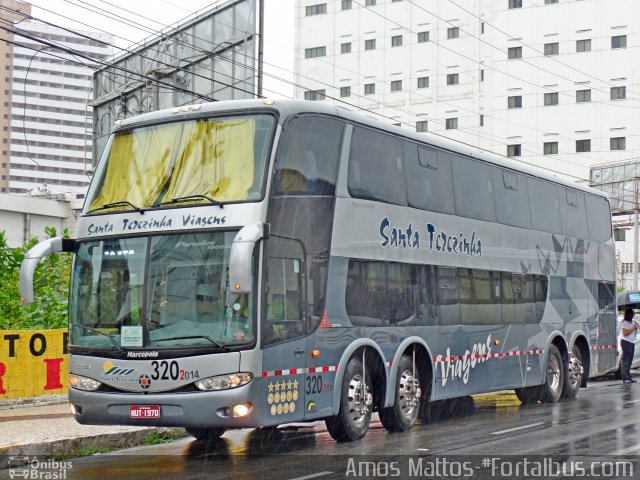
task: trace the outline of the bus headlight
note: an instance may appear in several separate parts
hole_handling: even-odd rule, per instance
[[[82,376],[71,374],[69,377],[69,385],[74,388],[81,390],[88,391],[95,391],[101,386],[101,382]]]
[[[253,375],[250,373],[237,373],[232,374],[210,377],[195,382],[196,387],[203,391],[222,390],[234,388],[247,384],[253,379]]]

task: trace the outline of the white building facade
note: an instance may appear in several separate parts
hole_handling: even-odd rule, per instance
[[[587,183],[591,165],[635,159],[640,145],[636,127],[640,124],[640,71],[638,64],[640,41],[640,2],[633,0],[537,0],[355,0],[296,0],[296,52],[295,69],[296,97],[340,103],[347,108],[358,108],[406,128],[428,131],[530,163]]]
[[[111,47],[107,44],[113,41],[112,35],[83,32],[76,34],[48,25],[23,21],[15,25],[14,30],[25,34],[12,34],[10,73],[10,90],[4,94],[9,117],[8,131],[3,132],[4,170],[2,192],[20,195],[54,193],[84,192],[90,180],[92,141],[92,111],[87,105],[91,98],[93,62],[82,54],[98,60],[111,58]],[[63,50],[71,49],[83,55],[74,55]]]
[[[295,25],[295,96],[367,111],[370,115],[408,129],[425,130],[567,176],[579,183],[588,183],[590,166],[638,160],[640,145],[640,6],[639,0],[359,0],[296,0]],[[633,240],[628,218],[622,218],[627,242],[618,242],[619,286],[632,287]]]

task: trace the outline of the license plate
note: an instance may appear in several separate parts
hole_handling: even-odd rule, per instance
[[[142,419],[151,418],[160,418],[160,405],[146,405],[142,406],[130,406],[129,418],[138,418]]]

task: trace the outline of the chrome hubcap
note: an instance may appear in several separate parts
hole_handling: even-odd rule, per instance
[[[547,371],[547,375],[550,380],[550,387],[554,392],[559,390],[560,384],[560,365],[558,360],[556,356],[550,354],[548,361]]]
[[[584,368],[582,364],[576,355],[572,353],[569,360],[569,379],[572,386],[574,386],[581,383],[583,376],[584,372]]]
[[[399,378],[398,395],[399,406],[404,415],[408,417],[411,417],[417,413],[417,409],[421,392],[419,386],[419,382],[417,378],[414,378],[412,372],[405,370]]]
[[[348,401],[349,413],[352,420],[356,424],[365,422],[369,413],[369,408],[372,403],[372,396],[367,386],[360,375],[356,375],[349,381],[348,392]]]

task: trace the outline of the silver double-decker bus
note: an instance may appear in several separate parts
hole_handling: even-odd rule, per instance
[[[409,430],[418,419],[428,420],[433,402],[512,388],[523,402],[551,402],[574,397],[589,377],[616,368],[616,340],[614,252],[609,202],[600,192],[562,180],[521,163],[431,135],[390,126],[341,108],[312,102],[281,100],[249,100],[202,104],[140,115],[117,123],[98,164],[78,224],[76,239],[48,239],[29,251],[20,275],[24,302],[33,302],[33,273],[40,258],[55,252],[74,252],[69,305],[69,399],[78,423],[184,427],[198,439],[216,439],[228,429],[275,426],[292,422],[325,420],[329,433],[340,442],[364,437],[374,411],[389,431]]]

